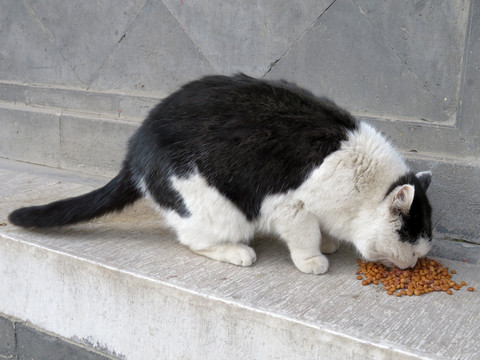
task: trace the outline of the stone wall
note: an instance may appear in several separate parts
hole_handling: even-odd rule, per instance
[[[480,162],[479,158],[480,128],[478,119],[480,75],[480,15],[478,2],[465,0],[436,2],[432,0],[408,1],[380,0],[229,1],[208,0],[125,0],[94,2],[67,2],[59,0],[3,0],[0,8],[0,157],[110,176],[117,171],[125,150],[125,143],[151,107],[160,99],[184,83],[205,74],[242,72],[261,78],[284,78],[334,100],[381,130],[404,152],[414,169],[432,169],[434,178],[430,191],[437,235],[463,239],[480,243]]]

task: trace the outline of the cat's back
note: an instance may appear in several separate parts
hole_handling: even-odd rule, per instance
[[[298,143],[315,139],[332,144],[344,139],[346,132],[357,128],[357,122],[350,114],[328,99],[316,97],[310,92],[286,81],[271,81],[255,79],[243,74],[232,76],[207,76],[187,84],[160,103],[150,114],[146,121],[148,130],[155,134],[157,142],[165,146],[173,143],[180,146],[183,140],[190,147],[194,147],[195,143],[222,142],[244,143],[247,138],[251,142],[276,139]]]
[[[187,84],[161,102],[150,114],[143,125],[132,146],[145,158],[145,144],[150,149],[155,149],[155,154],[149,153],[147,157],[163,159],[156,162],[155,167],[168,168],[175,175],[184,177],[197,172],[213,186],[238,206],[250,218],[254,218],[258,213],[262,199],[269,194],[287,191],[298,187],[313,168],[318,167],[329,154],[338,150],[348,134],[358,128],[356,120],[347,112],[328,99],[315,97],[312,93],[293,84],[282,81],[259,80],[240,74],[232,77],[222,76],[208,76]],[[137,141],[142,146],[134,146]]]

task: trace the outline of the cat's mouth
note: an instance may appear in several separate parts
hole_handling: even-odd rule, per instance
[[[382,264],[386,266],[392,268],[390,267],[394,267],[398,266],[391,261],[382,261]]]
[[[417,262],[417,260],[413,261],[415,262],[411,262],[407,264],[405,263],[400,263],[388,262],[389,265],[386,263],[383,264],[389,267],[396,267],[402,270],[404,270],[410,268],[414,268]]]
[[[416,262],[412,264],[413,263],[408,263],[404,261],[395,261],[388,257],[377,257],[366,260],[368,261],[377,262],[389,268],[393,268],[396,267],[403,270],[405,269],[414,267]]]
[[[389,268],[396,267],[402,268],[396,264],[391,260],[383,258],[374,258],[369,260],[369,261],[378,262]]]

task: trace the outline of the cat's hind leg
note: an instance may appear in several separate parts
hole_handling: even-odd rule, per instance
[[[227,262],[235,265],[244,266],[251,266],[256,260],[255,250],[244,243],[253,235],[253,230],[251,234],[245,233],[243,237],[239,237],[240,233],[235,234],[231,234],[228,228],[221,228],[214,226],[211,222],[201,221],[205,219],[196,219],[194,214],[191,218],[180,218],[179,216],[170,214],[167,218],[177,217],[176,221],[169,221],[170,225],[175,229],[178,240],[183,244],[189,247],[189,249],[198,254],[218,261]]]
[[[245,244],[253,235],[253,230],[251,234],[244,234],[244,237],[239,237],[239,232],[235,236],[227,231],[221,231],[226,229],[220,229],[212,225],[194,218],[185,218],[175,222],[174,228],[179,241],[183,244],[189,247],[189,249],[198,254],[218,261],[227,262],[235,265],[244,266],[251,266],[257,259],[254,249]]]
[[[227,262],[235,265],[244,266],[249,266],[253,264],[256,260],[256,254],[253,248],[243,244],[225,243],[220,244],[211,246],[207,248],[203,249],[197,249],[193,246],[189,246],[191,250],[196,253],[218,261]]]
[[[339,242],[332,237],[326,233],[325,234],[322,230],[321,237],[321,252],[324,254],[331,254],[335,253],[338,249],[340,245]]]
[[[169,212],[166,217],[167,222],[175,229],[179,241],[196,253],[216,260],[231,263],[235,265],[248,266],[253,264],[256,260],[255,250],[245,244],[254,237],[255,224],[247,219],[245,215],[228,199],[221,194],[216,188],[209,186],[204,177],[196,173],[187,178],[173,178],[172,184],[182,197],[189,212],[189,216],[181,216],[174,211]]]

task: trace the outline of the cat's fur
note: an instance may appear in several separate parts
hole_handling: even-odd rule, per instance
[[[430,171],[414,175],[399,155],[387,141],[370,126],[355,119],[328,99],[316,97],[307,91],[287,82],[258,80],[240,74],[232,77],[209,76],[187,84],[164,100],[153,110],[129,142],[129,150],[120,173],[104,187],[87,194],[45,205],[19,209],[10,214],[9,219],[14,224],[25,227],[53,227],[85,221],[122,208],[143,196],[155,203],[177,235],[179,240],[195,252],[214,259],[247,266],[256,261],[255,251],[247,245],[256,232],[274,233],[287,243],[295,264],[302,272],[318,274],[326,273],[329,260],[321,253],[335,252],[339,240],[354,244],[364,258],[403,268],[412,266],[428,251],[431,238],[431,209],[425,193],[431,178]]]

